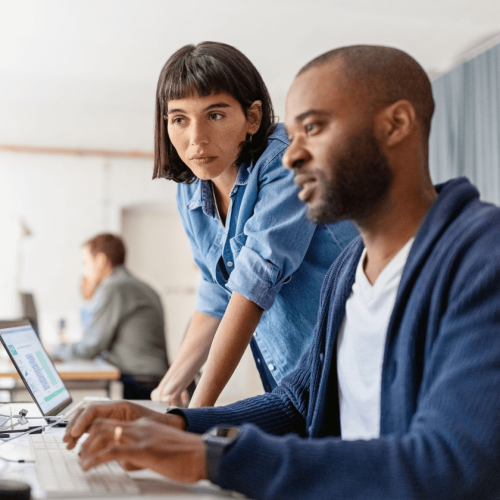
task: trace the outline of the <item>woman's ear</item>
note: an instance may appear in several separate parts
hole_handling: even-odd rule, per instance
[[[379,139],[389,147],[396,145],[407,137],[414,129],[416,125],[416,114],[414,106],[408,100],[400,100],[385,108],[376,118],[378,132],[380,135]]]
[[[247,121],[249,126],[248,133],[253,135],[259,130],[262,119],[262,102],[259,100],[255,100],[252,104],[247,110]]]

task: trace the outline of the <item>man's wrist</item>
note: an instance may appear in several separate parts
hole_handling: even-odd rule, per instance
[[[165,415],[167,418],[167,424],[177,428],[181,430],[187,431],[189,423],[187,418],[182,410],[177,408],[173,408],[166,411]]]
[[[236,427],[220,426],[213,428],[209,431],[203,434],[202,438],[205,443],[206,449],[206,471],[207,477],[211,482],[216,483],[220,473],[220,464],[223,456],[234,444],[241,433],[240,429]]]

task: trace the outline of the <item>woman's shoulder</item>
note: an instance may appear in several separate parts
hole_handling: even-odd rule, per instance
[[[194,198],[199,198],[201,185],[201,181],[199,179],[195,179],[195,181],[191,183],[177,183],[177,191],[176,195],[177,201],[179,208],[186,208],[192,202],[194,202]]]
[[[267,141],[267,146],[255,165],[258,170],[264,170],[272,165],[282,167],[281,158],[289,145],[289,141],[283,123],[278,123],[269,137]]]

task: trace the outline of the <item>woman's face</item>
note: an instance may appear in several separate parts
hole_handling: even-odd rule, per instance
[[[184,162],[197,178],[207,180],[236,178],[237,170],[232,166],[240,153],[240,145],[246,138],[247,134],[255,134],[259,128],[262,114],[260,101],[255,101],[249,109],[247,120],[239,102],[229,94],[223,93],[204,97],[197,95],[176,100],[169,101],[166,119],[168,123],[168,131],[169,137],[180,158]]]

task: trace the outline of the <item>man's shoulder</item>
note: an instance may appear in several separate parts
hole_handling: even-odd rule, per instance
[[[103,284],[103,293],[110,294],[125,295],[132,290],[136,290],[140,292],[151,294],[158,295],[151,285],[138,278],[122,265],[118,270],[116,270],[107,282]]]

